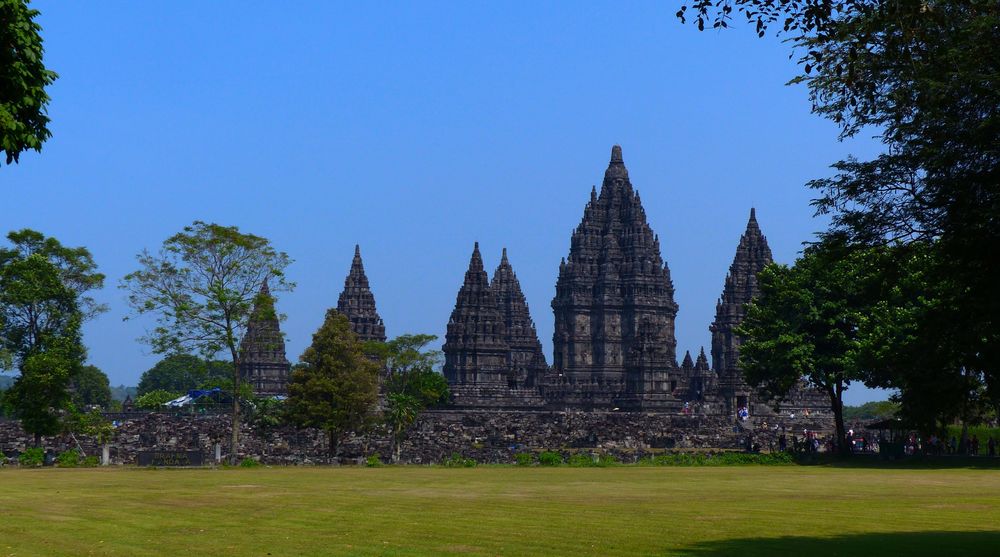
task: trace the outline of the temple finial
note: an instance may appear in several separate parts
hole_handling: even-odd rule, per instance
[[[617,144],[612,147],[611,158],[610,162],[613,164],[617,163],[621,164],[623,163],[623,159],[621,146]]]
[[[360,248],[359,244],[356,244],[355,249],[355,257],[360,257]]]

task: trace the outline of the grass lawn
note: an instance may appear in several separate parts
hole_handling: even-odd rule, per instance
[[[217,470],[79,469],[0,470],[0,555],[672,555],[846,555],[963,555],[1000,555],[1000,471],[977,469],[891,469],[821,466],[727,466],[723,467],[495,468],[454,469],[430,467],[221,469]]]

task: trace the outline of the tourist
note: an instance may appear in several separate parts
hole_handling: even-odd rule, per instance
[[[778,439],[779,447],[779,451],[783,452],[787,450],[787,441],[786,437],[783,432]],[[990,442],[993,443],[993,440],[991,436]]]
[[[979,441],[977,436],[973,435],[970,443],[971,455],[974,456],[978,456],[979,452]]]
[[[992,457],[996,456],[996,452],[997,444],[995,438],[991,435],[988,441],[988,456]]]

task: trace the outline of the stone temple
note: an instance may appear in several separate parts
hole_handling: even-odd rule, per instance
[[[553,365],[547,363],[527,302],[505,248],[491,279],[476,242],[446,329],[443,373],[451,386],[455,409],[625,411],[734,415],[742,407],[759,416],[774,413],[774,403],[759,396],[746,382],[738,365],[740,339],[734,331],[745,317],[746,304],[760,293],[756,275],[774,259],[752,209],[727,276],[711,327],[711,367],[703,347],[695,359],[686,351],[679,365],[674,324],[679,309],[668,264],[662,259],[659,236],[649,226],[641,199],[630,180],[620,147],[615,145],[599,191],[592,187],[580,224],[572,231],[568,256],[560,262],[551,306],[554,313]],[[272,305],[258,309],[241,347],[243,373],[259,394],[285,394],[289,365]],[[386,341],[386,334],[362,261],[358,245],[337,306],[361,340]],[[821,393],[798,387],[779,409],[782,413],[827,406]]]
[[[773,259],[753,209],[723,288],[712,330],[712,367],[702,347],[696,362],[688,352],[678,366],[675,333],[676,303],[669,267],[661,255],[659,238],[650,227],[638,192],[632,185],[619,146],[614,146],[600,191],[592,189],[580,223],[571,235],[569,255],[561,261],[552,306],[555,318],[553,365],[547,366],[521,289],[505,249],[491,282],[476,243],[447,328],[444,373],[452,387],[455,404],[461,408],[557,409],[677,412],[694,407],[707,414],[733,414],[743,406],[760,415],[773,412],[772,403],[757,396],[746,383],[737,364],[739,340],[734,331],[745,316],[745,304],[759,293],[755,275]],[[825,402],[817,392],[797,390],[783,408],[822,408]]]
[[[286,356],[284,338],[280,330],[279,319],[275,309],[274,300],[265,281],[257,297],[246,332],[240,343],[239,350],[240,370],[241,380],[249,384],[257,396],[282,396],[287,394],[287,385],[291,366]]]

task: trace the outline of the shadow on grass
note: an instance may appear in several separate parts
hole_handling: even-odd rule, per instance
[[[910,456],[897,460],[888,460],[882,459],[877,455],[855,455],[846,458],[823,455],[804,455],[797,460],[800,465],[819,465],[842,468],[873,468],[896,469],[953,469],[964,468],[1000,470],[1000,458],[994,457],[946,456]]]
[[[817,537],[795,536],[775,538],[751,538],[701,542],[680,550],[677,555],[689,557],[705,557],[726,556],[749,557],[761,555],[776,556],[805,556],[810,557],[833,556],[907,556],[995,556],[1000,554],[1000,531],[977,532],[929,531],[919,532],[849,534],[831,537]]]

